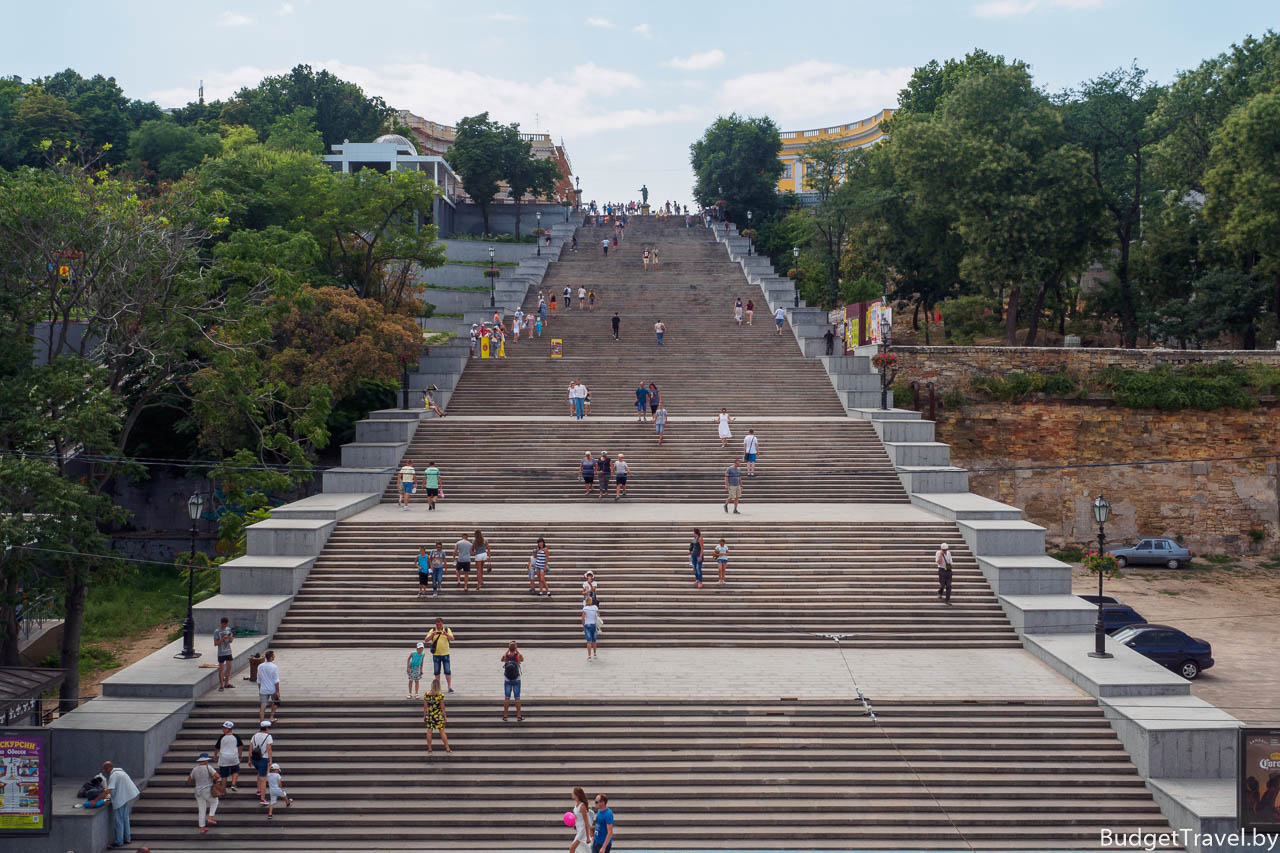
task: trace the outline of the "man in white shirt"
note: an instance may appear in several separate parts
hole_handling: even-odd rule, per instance
[[[265,661],[257,668],[257,682],[259,686],[260,723],[264,718],[269,704],[271,708],[270,722],[275,722],[280,694],[280,679],[278,667],[274,660],[276,655],[272,649],[265,653]]]
[[[101,773],[106,780],[105,795],[110,802],[113,821],[113,840],[112,847],[118,847],[131,842],[131,833],[130,816],[132,805],[139,795],[139,790],[134,782],[124,770],[114,767],[113,762],[107,761],[102,764]]]
[[[786,309],[780,306],[774,313],[778,336],[782,335],[786,317]]]
[[[228,720],[223,723],[221,733],[217,740],[215,752],[217,770],[220,777],[228,780],[229,791],[236,791],[241,760],[241,751],[242,743],[240,737],[233,732],[234,722]]]
[[[411,461],[406,458],[405,463],[398,473],[399,489],[398,501],[405,512],[409,510],[410,497],[413,492],[416,478],[416,471]]]
[[[938,598],[944,598],[946,604],[950,604],[952,585],[952,556],[946,542],[940,544],[939,550],[935,554],[935,564],[937,568],[939,585]]]
[[[754,433],[754,429],[749,429],[743,441],[744,451],[744,459],[746,463],[747,476],[754,476],[754,471],[758,450],[758,440]]]

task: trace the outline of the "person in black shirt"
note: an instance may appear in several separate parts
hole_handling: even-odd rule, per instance
[[[616,342],[619,338],[620,318],[616,311],[611,318],[611,322],[613,338]]]
[[[599,498],[604,500],[609,488],[609,482],[612,472],[612,461],[608,456],[607,451],[602,451],[596,462],[596,472],[600,490]]]
[[[831,356],[833,353],[835,334],[834,327],[827,330],[823,337],[825,341],[825,351],[827,356]]]

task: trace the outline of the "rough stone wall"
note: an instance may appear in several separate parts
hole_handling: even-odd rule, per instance
[[[953,464],[972,469],[1015,468],[1011,470],[971,473],[971,491],[1022,508],[1028,519],[1047,528],[1049,542],[1062,546],[1097,542],[1090,504],[1099,492],[1105,493],[1113,508],[1106,532],[1111,543],[1141,536],[1178,537],[1195,552],[1273,553],[1280,542],[1280,458],[1280,407],[1270,403],[1252,411],[1232,410],[1166,413],[1085,403],[967,404],[961,411],[939,411],[937,440],[950,444]],[[1255,456],[1267,454],[1273,458],[1102,467],[1101,463]],[[1266,542],[1256,545],[1248,533],[1252,529],[1266,530]]]
[[[940,394],[953,389],[965,390],[970,380],[978,376],[1005,375],[1012,372],[1045,372],[1064,371],[1073,376],[1089,374],[1111,366],[1139,369],[1148,369],[1160,365],[1180,366],[1189,364],[1228,361],[1244,364],[1260,363],[1280,367],[1280,351],[1259,350],[1249,351],[1216,350],[1212,351],[1092,348],[980,347],[944,347],[894,346],[899,358],[899,381],[934,381]]]

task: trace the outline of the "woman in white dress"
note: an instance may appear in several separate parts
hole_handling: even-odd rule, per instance
[[[735,319],[738,326],[742,326],[743,316],[743,304],[740,298],[738,298],[735,303],[734,314]]]
[[[591,830],[590,811],[584,790],[580,787],[574,787],[573,792],[574,801],[573,812],[575,820],[574,824],[575,836],[569,849],[570,853],[588,853],[591,849]]]
[[[723,408],[717,418],[718,428],[718,434],[722,443],[722,448],[727,446],[728,440],[732,438],[732,435],[729,424],[736,420],[728,415],[727,409]]]

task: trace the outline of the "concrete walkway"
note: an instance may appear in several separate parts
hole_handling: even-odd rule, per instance
[[[521,648],[526,658],[521,685],[525,698],[643,697],[692,698],[856,698],[853,678],[870,700],[896,698],[1013,698],[1080,697],[1087,695],[1022,649],[974,650],[853,650],[826,649],[664,648],[609,648],[605,626],[598,661],[587,662],[584,649]],[[405,661],[412,648],[396,649],[314,649],[281,651],[276,658],[281,671],[284,714],[290,698],[384,699],[406,696]],[[460,697],[498,696],[502,693],[500,658],[506,646],[480,649],[468,647],[462,637],[450,655],[455,687]],[[219,698],[241,700],[256,710],[256,687],[236,676],[237,688]],[[429,671],[422,688],[429,688]]]
[[[424,503],[415,504],[407,511],[392,503],[381,504],[351,517],[352,522],[433,522],[455,520],[467,525],[510,522],[553,523],[569,521],[580,523],[607,522],[721,524],[776,522],[813,522],[844,523],[861,522],[950,524],[944,519],[907,503],[875,504],[808,504],[752,503],[750,499],[751,481],[744,477],[744,494],[740,515],[724,514],[723,504],[680,504],[615,502],[610,499],[568,504],[547,503],[473,504],[451,504],[442,500],[435,511],[428,511]]]

